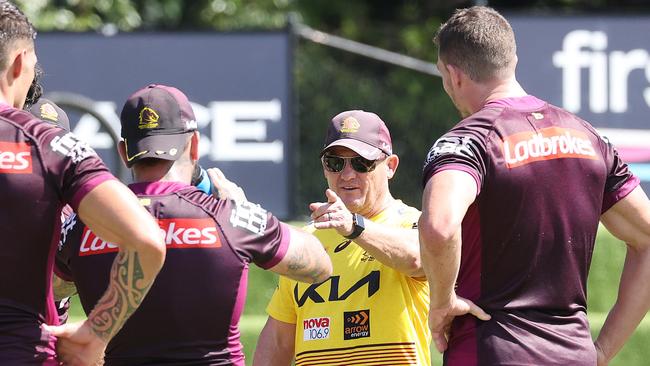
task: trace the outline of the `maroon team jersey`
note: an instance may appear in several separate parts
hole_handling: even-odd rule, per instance
[[[76,209],[83,196],[106,179],[114,179],[92,149],[69,132],[37,119],[29,113],[0,103],[0,201],[3,207],[0,211],[0,234],[2,238],[0,249],[0,341],[0,364],[5,365],[32,365],[55,364],[53,338],[41,330],[40,323],[58,324],[51,287],[51,278],[54,256],[60,233],[60,213],[66,202]]]
[[[448,351],[444,355],[445,365],[596,365],[596,356],[586,315],[586,290],[587,278],[600,215],[640,184],[619,157],[615,149],[586,122],[567,112],[531,96],[520,98],[508,98],[490,102],[483,109],[460,122],[433,145],[425,161],[424,184],[436,173],[448,169],[465,171],[474,177],[479,192],[474,203],[470,206],[462,224],[462,254],[456,293],[475,302],[493,317],[485,323],[469,315],[454,319]]]
[[[157,220],[164,236],[167,247],[166,261],[144,301],[109,344],[106,353],[106,365],[245,365],[239,335],[238,324],[246,296],[248,265],[252,262],[265,269],[275,265],[285,256],[289,241],[289,229],[259,205],[216,199],[201,192],[195,187],[180,183],[155,182],[134,184],[130,186],[142,203]],[[67,280],[75,282],[84,309],[88,314],[106,289],[112,263],[118,249],[116,245],[99,240],[74,214],[64,223],[56,265],[59,273]]]

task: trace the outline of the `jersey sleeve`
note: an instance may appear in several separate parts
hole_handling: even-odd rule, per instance
[[[292,297],[292,289],[295,285],[295,281],[289,279],[283,276],[280,276],[278,285],[266,309],[267,313],[274,319],[287,323],[296,324],[297,320],[296,308],[295,303]]]
[[[472,176],[476,182],[477,186],[477,192],[480,192],[483,180],[486,173],[487,149],[487,135],[489,131],[485,122],[478,120],[464,120],[451,130],[436,141],[429,151],[425,160],[423,170],[423,186],[426,186],[431,177],[437,173],[446,170],[458,170],[466,172]]]
[[[264,269],[272,268],[283,259],[287,251],[290,239],[290,231],[287,225],[281,222],[274,216],[259,205],[254,203],[229,201],[221,215],[228,215],[217,222],[223,222],[224,233],[233,248],[242,256]]]
[[[85,196],[89,192],[98,185],[106,180],[115,179],[93,149],[86,143],[77,138],[72,132],[68,132],[62,129],[53,127],[38,136],[45,168],[59,192],[63,201],[67,203],[76,211],[79,203]]]
[[[603,154],[608,170],[608,174],[606,180],[601,213],[604,213],[616,203],[625,197],[635,188],[640,184],[640,180],[630,172],[627,164],[623,162],[614,146],[606,139],[601,139],[604,143],[604,150]]]

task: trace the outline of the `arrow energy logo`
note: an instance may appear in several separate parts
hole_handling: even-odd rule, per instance
[[[368,308],[367,310],[363,310],[350,312],[344,312],[344,340],[357,339],[359,338],[370,337],[370,312]]]

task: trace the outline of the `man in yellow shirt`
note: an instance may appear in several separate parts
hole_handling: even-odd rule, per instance
[[[324,174],[329,186],[325,193],[327,201],[309,204],[313,221],[307,228],[322,241],[333,262],[333,276],[322,283],[307,285],[282,277],[267,310],[269,317],[258,342],[254,360],[256,366],[289,366],[294,359],[296,365],[430,365],[430,335],[427,325],[429,289],[421,267],[417,227],[420,212],[392,197],[388,184],[399,164],[399,157],[393,153],[390,134],[385,124],[376,114],[358,110],[339,113],[330,123],[321,157]]]

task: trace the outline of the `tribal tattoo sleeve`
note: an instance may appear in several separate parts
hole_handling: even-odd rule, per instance
[[[130,250],[123,250],[118,253],[111,269],[110,280],[108,288],[105,294],[98,302],[88,318],[89,321],[94,331],[98,336],[106,341],[110,340],[121,328],[126,321],[142,302],[152,283],[146,280],[142,268],[137,252]]]

